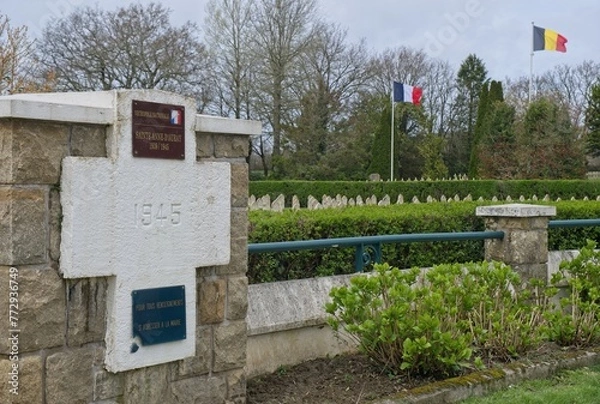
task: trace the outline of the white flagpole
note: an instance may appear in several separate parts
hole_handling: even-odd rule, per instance
[[[394,112],[395,108],[394,99],[394,83],[392,80],[391,101],[391,106],[392,110],[391,113],[391,140],[390,145],[391,143],[390,158],[390,181],[394,181]]]
[[[533,71],[534,49],[534,44],[535,40],[534,33],[534,23],[532,20],[532,27],[531,31],[532,33],[531,44],[530,65],[529,89],[528,94],[528,104],[531,103],[533,87]]]

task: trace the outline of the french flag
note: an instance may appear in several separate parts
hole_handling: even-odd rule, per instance
[[[173,125],[181,125],[182,123],[182,115],[183,115],[181,110],[180,110],[175,109],[171,110],[171,116],[170,123]]]
[[[423,92],[421,88],[400,83],[393,81],[393,102],[404,102],[411,103],[415,105],[420,105]]]

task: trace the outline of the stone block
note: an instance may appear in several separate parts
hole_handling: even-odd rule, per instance
[[[195,377],[176,381],[171,384],[171,399],[165,402],[177,404],[215,403],[213,404],[225,403],[227,395],[227,383],[224,377],[220,375],[208,376]]]
[[[247,262],[248,258],[247,247],[248,223],[248,213],[247,208],[232,208],[231,217],[231,250],[230,264],[223,266],[218,266],[216,273],[218,276],[239,275],[246,274],[247,270]]]
[[[81,157],[107,157],[106,140],[106,127],[94,125],[73,125],[71,130],[70,143],[70,155]]]
[[[123,400],[126,403],[170,403],[174,402],[169,398],[169,381],[173,368],[171,364],[162,365],[147,367],[128,371],[125,375],[125,382]],[[196,389],[200,386],[196,384]]]
[[[246,365],[247,330],[245,321],[235,321],[220,325],[215,328],[214,348],[215,358],[213,371],[218,372],[242,368]]]
[[[13,183],[13,159],[12,146],[13,138],[12,134],[13,122],[12,120],[1,119],[0,122],[0,183],[7,184]]]
[[[508,253],[505,258],[504,262],[511,265],[516,264],[533,264],[546,263],[548,258],[547,232],[539,230],[514,230],[509,232],[505,236],[507,244],[506,248]]]
[[[247,208],[248,204],[248,195],[249,179],[248,166],[245,161],[231,164],[231,206],[239,208]]]
[[[48,236],[47,213],[47,192],[45,188],[31,188],[4,186],[0,186],[0,235],[0,264],[7,265],[22,265],[47,264]]]
[[[11,158],[10,181],[0,181],[9,183],[58,184],[60,177],[62,159],[70,153],[68,144],[70,129],[69,124],[43,121],[23,120],[14,120],[12,128],[12,138],[10,147],[4,148],[2,160],[7,159],[7,151]]]
[[[246,375],[245,370],[241,369],[230,372],[227,376],[228,394],[228,399],[231,400],[236,401],[241,399],[245,399],[246,395]]]
[[[513,265],[512,269],[520,275],[522,281],[527,281],[533,278],[543,280],[548,280],[547,268],[547,264],[523,264],[521,265]]]
[[[0,403],[23,404],[43,404],[43,369],[41,356],[35,355],[34,356],[22,357],[16,362],[6,359],[0,359]],[[19,375],[11,375],[11,372],[15,373],[14,364],[18,364],[16,371]],[[14,379],[19,385],[11,384],[11,379]],[[19,394],[15,394],[10,390],[16,388],[19,390],[14,390]]]
[[[241,208],[232,208],[231,213],[231,239],[246,239],[248,236],[248,211],[246,206]]]
[[[230,269],[230,273],[239,274],[244,274],[247,272],[248,258],[248,247],[247,238],[241,237],[237,238],[231,238],[231,257],[229,265]]]
[[[196,333],[196,352],[195,356],[183,359],[184,360],[178,362],[178,375],[183,378],[192,376],[196,376],[209,373],[211,369],[213,356],[212,346],[213,342],[213,334],[212,327],[208,326],[206,327],[198,327]]]
[[[95,347],[86,347],[56,353],[48,357],[46,361],[46,400],[47,404],[82,403],[87,403],[92,402],[94,381],[93,367]]]
[[[123,395],[124,389],[123,374],[119,373],[117,374],[108,372],[101,368],[94,373],[94,379],[93,398],[95,401],[113,399]]]
[[[60,258],[60,251],[62,211],[60,201],[60,194],[59,190],[55,188],[51,188],[49,194],[49,217],[48,221],[49,241],[49,249],[48,251],[50,260],[53,261],[58,262]]]
[[[213,324],[222,322],[225,317],[225,305],[227,289],[227,284],[225,279],[204,279],[199,283],[198,294],[198,324]]]
[[[244,276],[245,277],[236,277],[228,279],[227,300],[227,320],[245,320],[248,306],[248,278]]]
[[[196,150],[197,158],[209,158],[214,157],[214,149],[213,136],[208,134],[196,132]]]
[[[549,218],[547,217],[539,217],[515,218],[509,217],[507,218],[496,218],[497,223],[496,227],[500,230],[506,229],[523,230],[532,230],[547,229]]]
[[[505,251],[506,247],[506,243],[502,240],[493,239],[493,240],[488,239],[484,241],[485,248],[485,252],[484,256],[485,260],[504,261],[506,253]]]
[[[87,278],[76,280],[67,280],[67,345],[73,347],[80,346],[87,343],[94,342],[102,342],[105,334],[106,320],[106,301],[108,286],[108,282],[106,278],[97,277],[99,278]]]
[[[64,345],[66,324],[65,313],[65,291],[63,281],[53,269],[38,269],[22,267],[18,268],[18,326],[20,330],[19,341],[19,349],[21,353],[31,352],[42,349],[46,349]],[[0,294],[3,303],[0,307],[0,324],[8,324],[9,267],[0,267],[0,279],[7,280],[0,282]],[[6,338],[0,338],[0,353],[8,354],[10,347]]]
[[[216,158],[236,158],[241,157],[246,158],[249,154],[249,140],[248,136],[242,135],[220,134],[214,134],[214,153]]]

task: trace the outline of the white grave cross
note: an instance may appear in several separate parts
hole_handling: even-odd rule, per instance
[[[63,212],[60,268],[65,278],[109,277],[105,366],[113,373],[177,360],[195,355],[196,305],[196,267],[228,264],[230,257],[230,164],[223,162],[196,162],[195,107],[193,101],[173,94],[150,91],[116,91],[114,100],[115,118],[112,133],[109,137],[108,158],[90,158],[68,157],[63,160],[63,172],[61,180],[61,201]],[[185,160],[134,157],[132,151],[132,100],[185,106]],[[172,286],[185,286],[186,339],[152,345],[143,345],[132,334],[132,291]]]

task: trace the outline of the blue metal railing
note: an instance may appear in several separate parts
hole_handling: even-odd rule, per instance
[[[345,247],[355,247],[355,271],[360,272],[368,265],[374,262],[378,263],[382,262],[382,244],[387,243],[404,243],[450,241],[478,240],[493,239],[502,239],[505,233],[501,231],[480,231],[478,232],[423,233],[392,235],[364,236],[296,241],[275,242],[248,244],[248,253],[259,253],[276,252]]]
[[[548,226],[550,229],[555,228],[570,228],[575,227],[596,226],[600,226],[600,219],[570,219],[568,220],[554,220],[550,221]]]
[[[369,264],[382,262],[382,243],[404,243],[450,241],[504,239],[504,231],[479,231],[477,232],[422,233],[393,235],[364,236],[296,241],[257,243],[248,245],[248,253],[258,253],[277,252],[346,247],[355,247],[355,272],[361,272]],[[573,219],[569,220],[557,220],[549,221],[548,229],[592,226],[600,226],[600,219]]]

